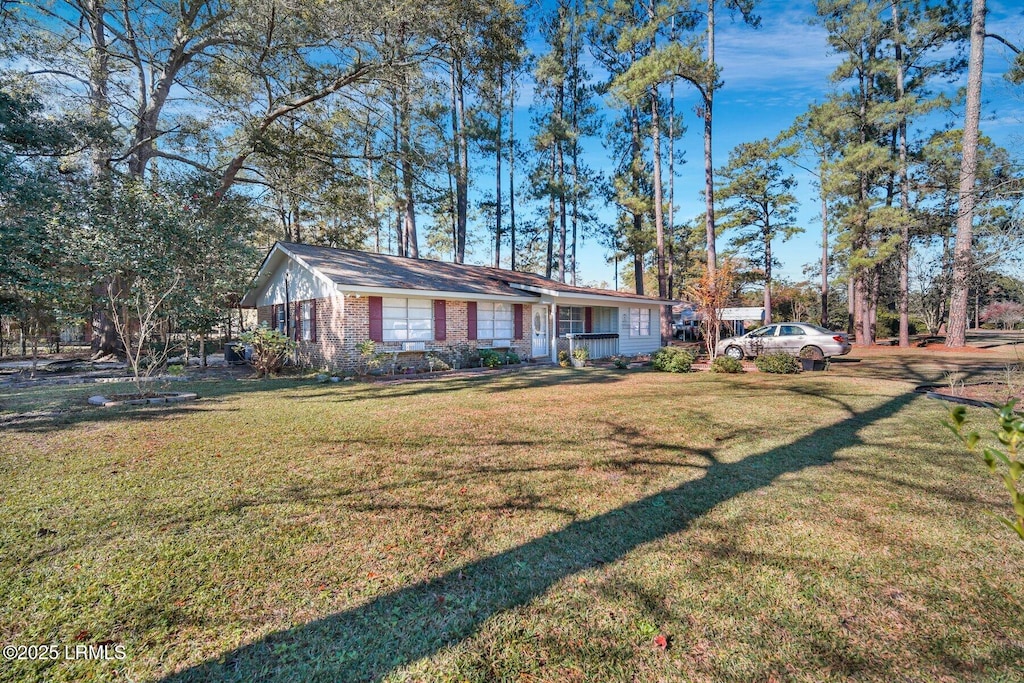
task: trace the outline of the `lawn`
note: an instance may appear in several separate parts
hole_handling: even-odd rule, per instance
[[[853,365],[792,377],[535,368],[495,377],[452,378],[388,385],[286,381],[194,383],[203,400],[171,407],[98,409],[10,424],[0,432],[0,638],[3,644],[123,644],[124,660],[0,661],[0,681],[847,681],[1019,681],[1024,653],[1024,547],[985,512],[1006,509],[1006,493],[975,457],[960,453],[939,426],[947,406],[909,391],[910,383],[862,374]],[[87,388],[31,389],[0,397],[6,405],[57,405]]]

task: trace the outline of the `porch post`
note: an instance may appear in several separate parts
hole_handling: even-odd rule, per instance
[[[557,362],[558,359],[557,354],[557,307],[555,303],[551,303],[550,308],[549,333],[550,353],[550,358],[552,362]]]

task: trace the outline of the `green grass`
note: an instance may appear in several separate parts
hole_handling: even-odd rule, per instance
[[[976,458],[959,453],[938,426],[946,406],[909,392],[907,383],[841,373],[809,373],[796,377],[544,369],[488,378],[451,379],[382,386],[287,381],[195,383],[204,399],[177,407],[89,410],[12,424],[0,432],[0,635],[3,644],[118,643],[128,649],[125,661],[0,662],[0,681],[154,680],[169,681],[673,681],[1018,680],[1024,651],[1024,547],[984,513],[1004,506],[1005,494]],[[0,396],[6,405],[63,404],[80,391],[75,387]],[[670,636],[667,651],[652,644],[656,634]]]

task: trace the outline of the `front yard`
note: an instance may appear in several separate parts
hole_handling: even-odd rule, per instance
[[[184,384],[204,398],[174,407],[95,409],[0,428],[0,641],[5,645],[123,644],[123,660],[0,661],[0,681],[486,681],[1019,680],[1024,651],[1024,547],[985,512],[1005,509],[1006,495],[976,457],[961,454],[939,426],[947,406],[910,392],[908,383],[862,376],[847,368],[792,377],[533,368],[497,377],[450,378],[386,386],[282,381]],[[8,405],[56,404],[84,388],[0,397]]]

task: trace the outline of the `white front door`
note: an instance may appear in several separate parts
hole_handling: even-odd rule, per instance
[[[542,305],[532,305],[532,354],[534,358],[541,358],[548,357],[550,353],[549,344],[547,313],[547,307]]]

